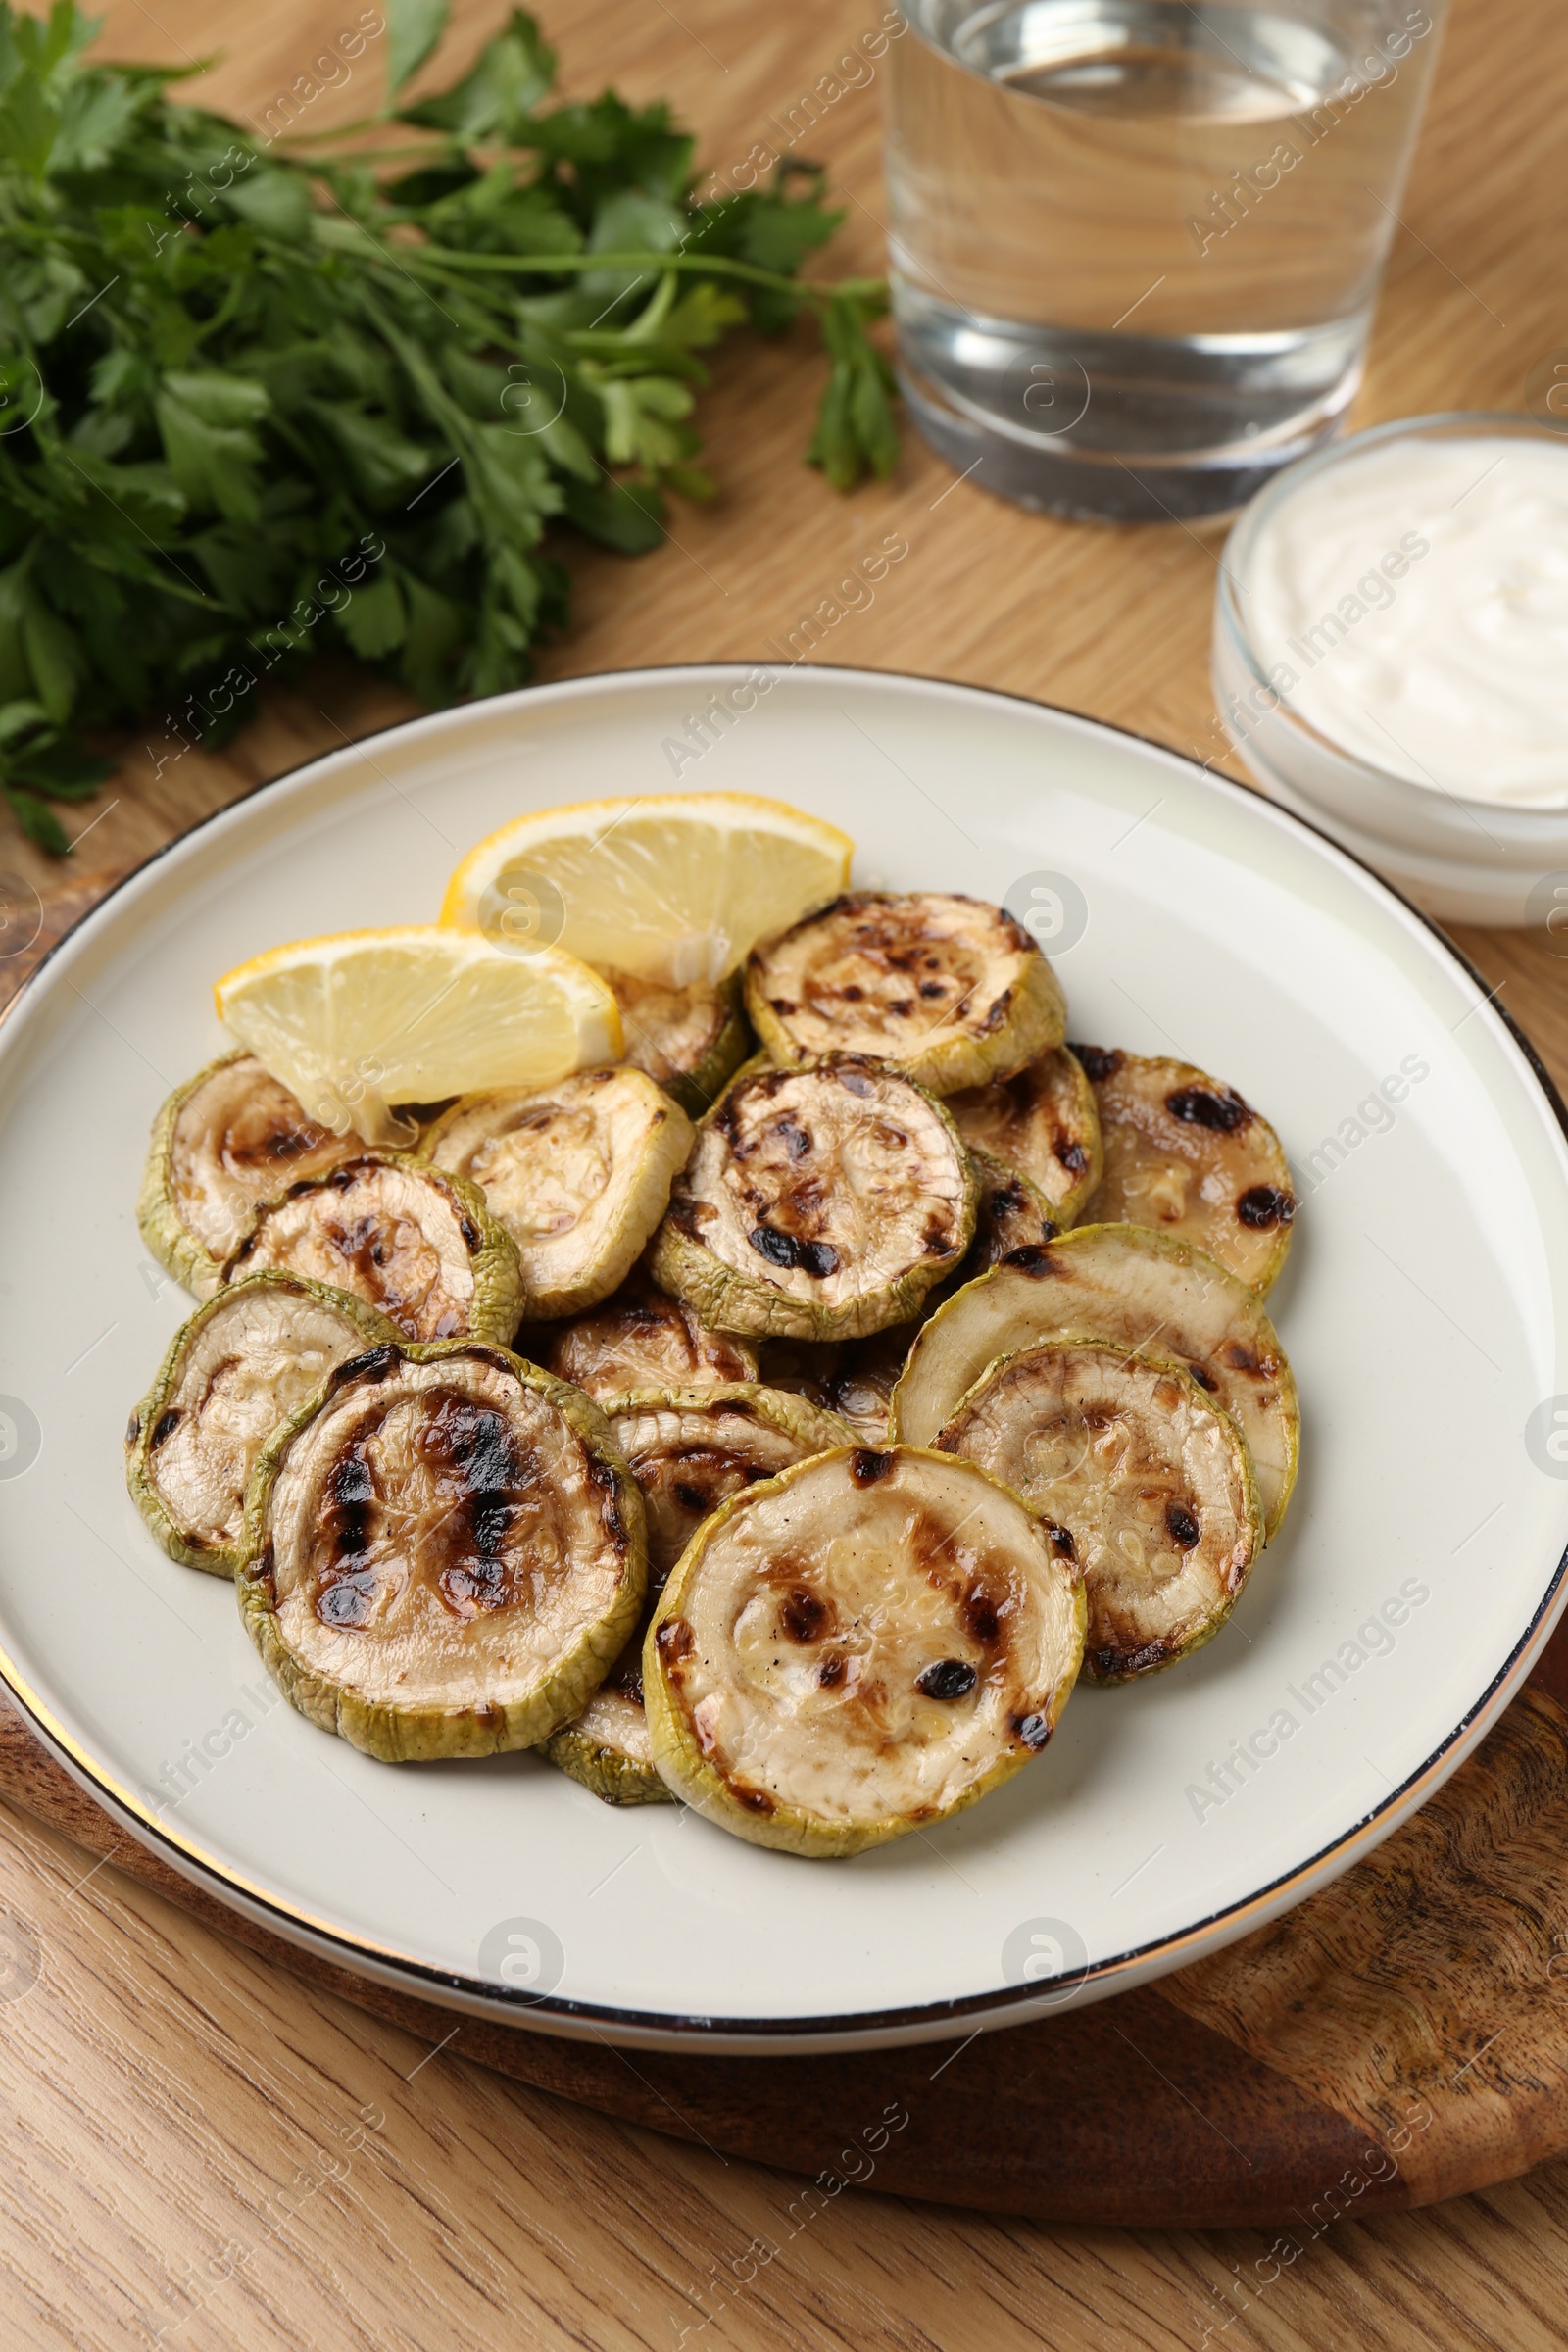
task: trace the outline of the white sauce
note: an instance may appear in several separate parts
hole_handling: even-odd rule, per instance
[[[1243,613],[1254,653],[1293,710],[1348,754],[1417,784],[1472,800],[1526,808],[1568,808],[1568,438],[1460,434],[1392,440],[1351,454],[1282,495],[1256,534],[1241,585]]]

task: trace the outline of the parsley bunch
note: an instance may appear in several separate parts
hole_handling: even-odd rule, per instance
[[[453,87],[400,109],[396,96],[440,40],[446,0],[385,0],[390,97],[371,133],[268,143],[230,122],[168,98],[178,72],[88,62],[95,25],[67,0],[41,22],[0,0],[0,789],[29,838],[60,854],[68,838],[51,804],[86,798],[111,771],[79,730],[151,717],[172,739],[219,743],[244,719],[258,679],[335,640],[431,703],[509,689],[528,677],[530,646],[565,619],[569,584],[554,530],[563,524],[630,556],[661,542],[667,494],[710,496],[691,416],[705,352],[737,323],[778,333],[804,308],[819,319],[832,366],[809,456],[838,489],[890,469],[897,450],[890,373],[865,329],[886,305],[880,281],[802,284],[799,267],[837,227],[814,171],[786,166],[772,188],[699,201],[690,139],[660,105],[634,109],[609,90],[590,104],[551,103],[556,59],[520,11]]]

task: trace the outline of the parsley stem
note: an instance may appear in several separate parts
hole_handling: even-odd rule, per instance
[[[396,248],[403,264],[434,264],[443,269],[528,274],[556,271],[571,274],[607,270],[637,270],[653,274],[669,270],[725,276],[777,291],[819,308],[844,298],[878,304],[886,301],[885,279],[850,279],[822,287],[739,260],[702,252],[540,254],[519,257],[471,254],[430,244]]]

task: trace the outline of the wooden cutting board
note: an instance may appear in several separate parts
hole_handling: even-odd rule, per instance
[[[1364,1861],[1271,1927],[1160,1983],[1058,2017],[959,2041],[870,2054],[747,2058],[619,2051],[463,2018],[349,1974],[252,1925],[130,1840],[52,1759],[9,1707],[0,1708],[0,1792],[283,1968],[429,2040],[533,2085],[655,2130],[808,2176],[792,2214],[873,2176],[879,2191],[1056,2221],[1165,2227],[1278,2226],[1282,2265],[1339,2218],[1433,2201],[1505,2180],[1568,2148],[1568,1635],[1565,1629],[1493,1734],[1427,1806]]]

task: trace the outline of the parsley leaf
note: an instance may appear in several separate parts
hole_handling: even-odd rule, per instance
[[[663,105],[554,98],[555,58],[534,21],[519,9],[450,87],[405,104],[400,93],[438,49],[448,0],[385,0],[386,154],[304,130],[269,139],[171,95],[188,70],[95,63],[93,23],[70,0],[38,18],[0,0],[0,796],[30,840],[63,855],[70,839],[52,806],[88,798],[111,770],[83,730],[140,723],[161,765],[244,724],[262,685],[335,644],[431,702],[507,690],[529,676],[533,646],[566,622],[574,537],[635,557],[662,543],[669,499],[710,497],[697,418],[708,351],[741,323],[774,334],[805,311],[820,323],[830,372],[808,457],[840,490],[890,470],[898,451],[891,371],[870,334],[886,297],[873,281],[814,282],[800,273],[839,225],[816,170],[788,162],[766,189],[702,199],[689,135]]]

